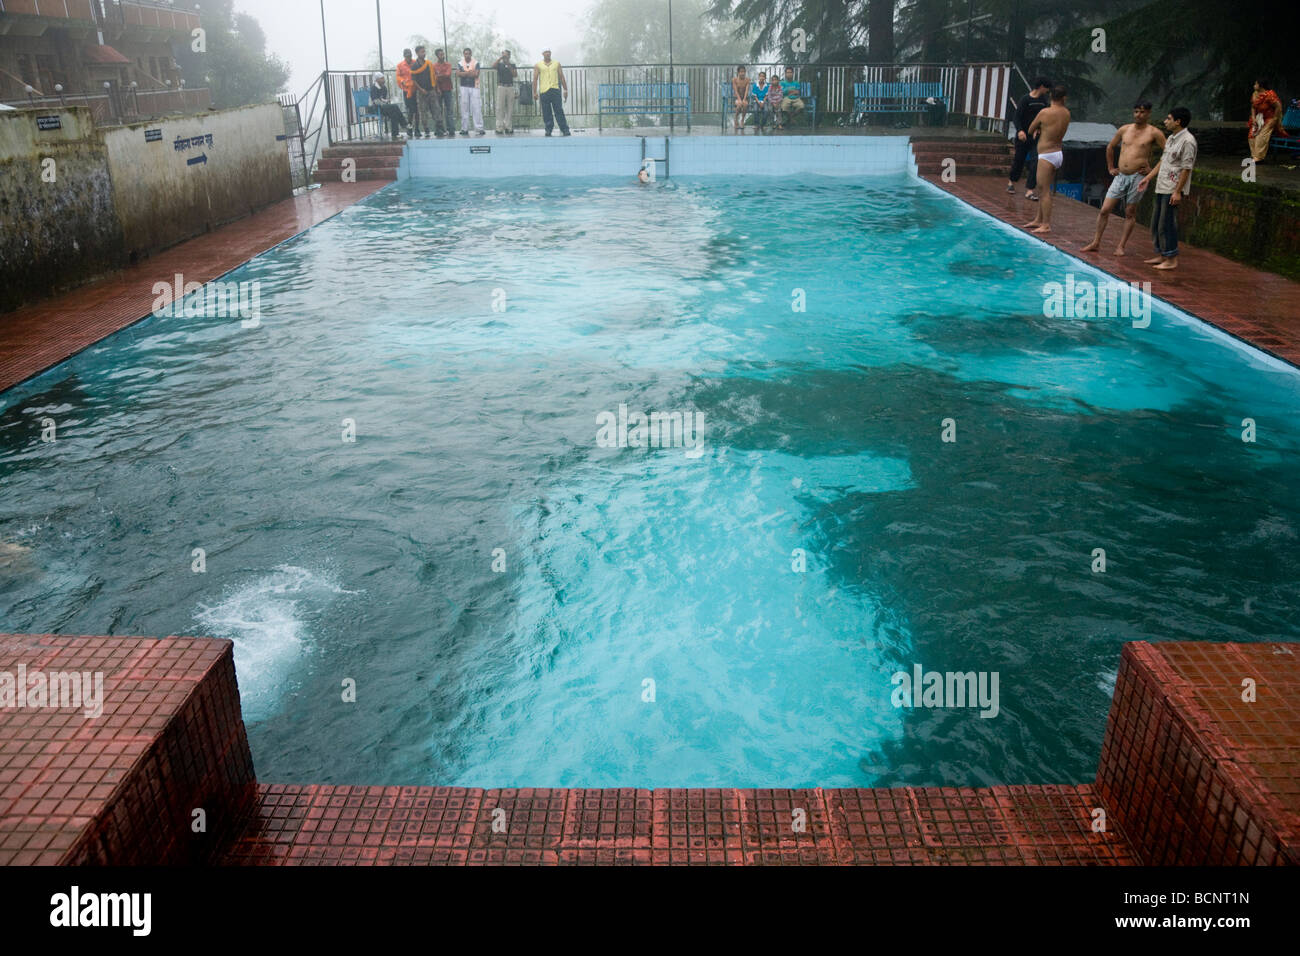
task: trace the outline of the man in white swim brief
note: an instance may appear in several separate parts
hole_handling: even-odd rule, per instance
[[[1063,163],[1063,141],[1070,122],[1070,113],[1066,105],[1067,90],[1064,86],[1058,85],[1053,88],[1051,105],[1040,111],[1031,123],[1028,136],[1038,135],[1038,177],[1041,195],[1037,215],[1025,226],[1039,235],[1051,232],[1051,217],[1053,201],[1053,190],[1057,171]]]

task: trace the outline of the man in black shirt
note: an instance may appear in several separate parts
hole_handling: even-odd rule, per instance
[[[1051,86],[1050,80],[1040,76],[1034,82],[1034,90],[1020,99],[1013,121],[1016,130],[1015,151],[1009,175],[1007,193],[1014,193],[1022,170],[1026,171],[1027,198],[1036,199],[1035,191],[1037,184],[1037,155],[1036,140],[1028,135],[1028,129],[1036,115],[1048,105]]]
[[[505,49],[492,66],[497,75],[495,120],[496,124],[495,132],[499,135],[513,134],[513,114],[517,99],[517,88],[515,84],[518,73],[517,68],[511,61],[511,52]]]

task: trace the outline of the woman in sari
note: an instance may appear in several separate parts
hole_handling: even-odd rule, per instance
[[[1256,79],[1251,102],[1251,117],[1248,129],[1248,137],[1252,157],[1257,162],[1264,160],[1267,154],[1271,137],[1275,131],[1281,134],[1285,133],[1281,126],[1281,115],[1282,105],[1276,93],[1270,88],[1267,79]]]

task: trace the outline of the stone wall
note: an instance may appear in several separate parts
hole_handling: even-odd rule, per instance
[[[0,112],[0,313],[83,283],[292,195],[292,186],[280,107],[263,105],[97,130],[87,109],[78,107]]]
[[[0,112],[0,312],[10,310],[29,300],[118,267],[122,260],[122,225],[115,212],[106,148],[86,108]],[[56,122],[59,128],[41,129]]]
[[[1243,183],[1239,177],[1197,170],[1193,174],[1191,195],[1179,206],[1179,240],[1246,264],[1300,280],[1300,193],[1254,183]],[[1138,217],[1140,223],[1149,227],[1154,201],[1149,189],[1139,208]]]

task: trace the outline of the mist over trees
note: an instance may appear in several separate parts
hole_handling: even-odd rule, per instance
[[[749,58],[798,62],[936,63],[945,62],[1015,62],[1028,78],[1041,71],[1072,90],[1072,103],[1114,110],[1117,103],[1136,95],[1178,100],[1200,114],[1213,110],[1232,120],[1247,114],[1251,82],[1261,72],[1290,97],[1300,94],[1300,61],[1290,51],[1300,33],[1300,4],[1245,4],[1228,0],[830,0],[705,0],[707,16],[718,22],[747,24],[750,32]],[[1105,30],[1105,51],[1093,50],[1097,28]],[[804,31],[806,50],[796,50],[796,30]]]
[[[205,0],[202,7],[202,26],[205,31],[206,52],[200,53],[193,51],[189,42],[177,45],[176,61],[189,88],[209,88],[213,107],[228,108],[274,101],[276,94],[284,90],[291,74],[289,66],[279,57],[266,52],[266,37],[258,21],[251,15],[233,12],[233,0]]]
[[[668,29],[668,6],[666,0],[598,0],[587,11],[587,25],[582,44],[582,62],[590,64],[620,64],[667,63],[669,58]],[[672,8],[673,58],[676,63],[742,62],[747,59],[752,45],[752,31],[742,28],[740,22],[708,14],[709,0],[674,0]]]

